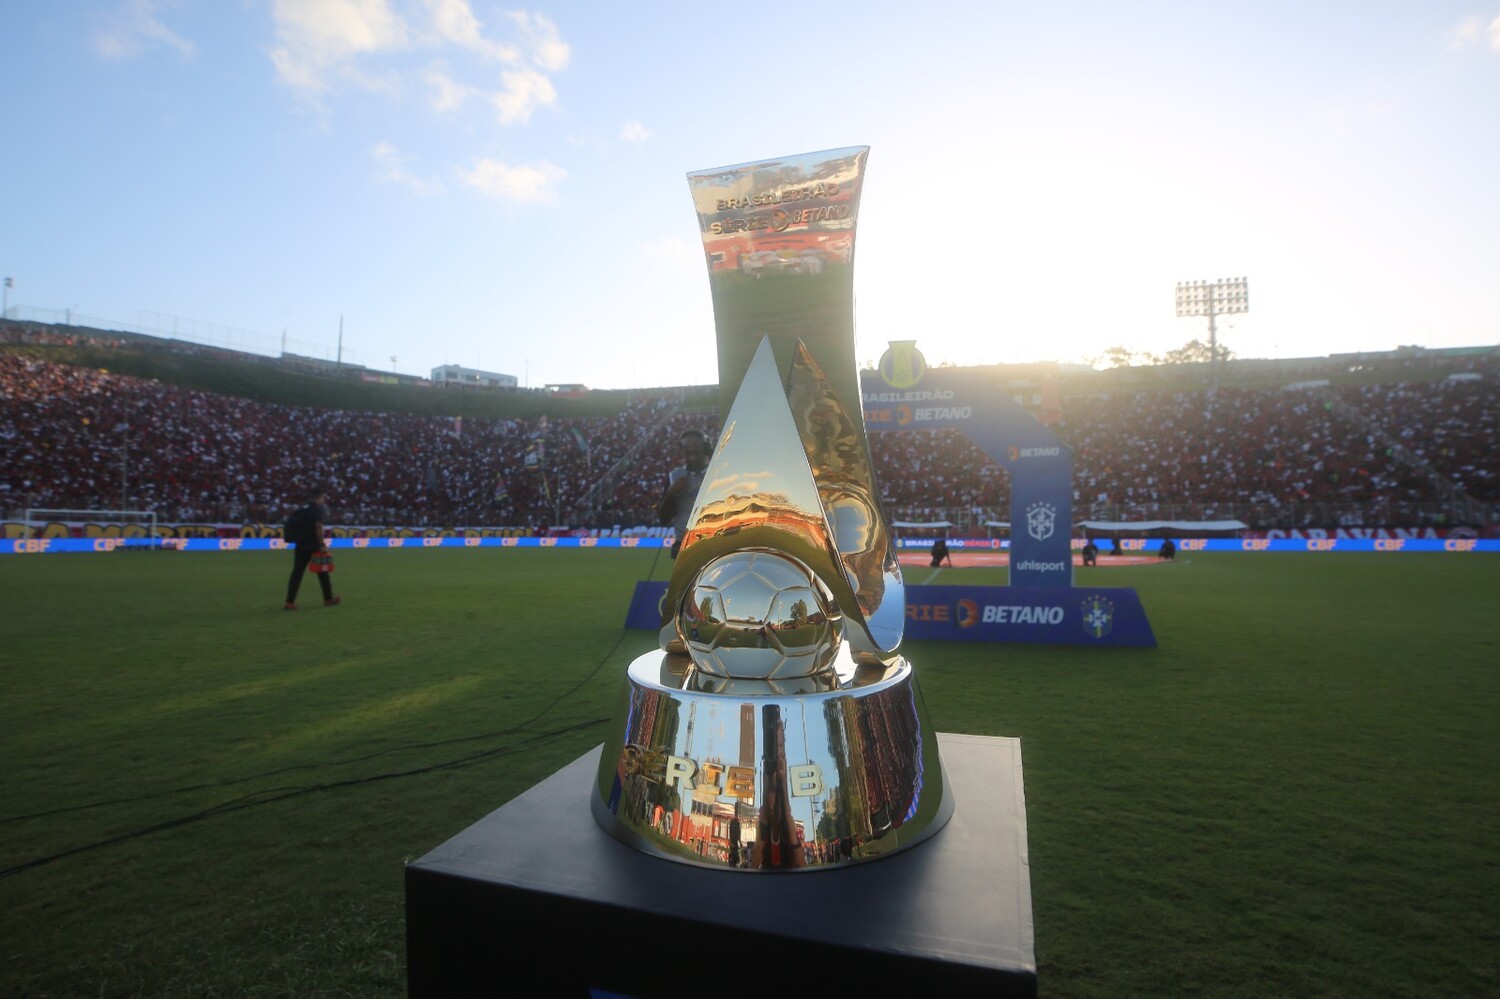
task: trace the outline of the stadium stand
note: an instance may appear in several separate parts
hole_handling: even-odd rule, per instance
[[[1500,439],[1500,412],[1493,379],[1448,379],[1432,382],[1381,384],[1344,388],[1339,393],[1342,400],[1368,416],[1374,432],[1394,441],[1473,498],[1485,502],[1500,501],[1500,465],[1494,444]]]
[[[685,405],[682,392],[640,392],[615,416],[582,418],[476,419],[279,405],[11,353],[0,353],[0,505],[12,519],[26,507],[150,507],[166,522],[279,523],[312,475],[330,487],[336,524],[373,526],[628,527],[649,524],[682,430],[694,428],[716,436],[719,428],[711,401]],[[1500,490],[1500,452],[1493,448],[1500,415],[1491,362],[1455,378],[1433,380],[1430,370],[1395,367],[1381,383],[1310,387],[1225,387],[1217,393],[1144,388],[1068,394],[1054,428],[1075,450],[1075,517],[1120,520],[1238,517],[1256,528],[1492,523]],[[938,433],[873,434],[872,449],[889,511],[895,519],[950,519],[969,525],[1009,518],[1006,475],[959,433]]]

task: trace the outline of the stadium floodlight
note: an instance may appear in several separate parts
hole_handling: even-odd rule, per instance
[[[1216,334],[1216,318],[1221,315],[1248,313],[1248,283],[1245,277],[1219,279],[1215,281],[1193,281],[1179,282],[1176,287],[1176,314],[1178,318],[1198,316],[1205,316],[1209,319],[1210,371],[1213,390],[1218,388],[1218,358]]]

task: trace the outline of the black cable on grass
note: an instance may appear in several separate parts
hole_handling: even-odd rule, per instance
[[[0,817],[0,824],[4,824],[115,805],[138,803],[195,791],[232,786],[250,781],[302,770],[336,767],[369,760],[393,753],[411,750],[437,747],[509,735],[522,730],[542,718],[556,706],[588,684],[607,663],[630,633],[628,629],[622,629],[620,635],[591,671],[584,678],[555,698],[530,718],[516,725],[486,733],[394,746],[359,756],[324,762],[296,764],[269,771],[216,781],[206,782],[137,796],[97,801],[20,815]]]
[[[568,734],[607,722],[609,718],[598,718],[538,734],[531,738],[484,750],[451,760],[415,768],[332,782],[256,791],[202,810],[131,831],[27,861],[0,870],[2,879],[76,855],[210,818],[313,793],[470,766],[511,752],[518,752],[544,745]]]

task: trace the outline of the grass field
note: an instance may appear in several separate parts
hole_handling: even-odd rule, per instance
[[[321,609],[311,580],[298,613],[279,611],[288,554],[136,554],[0,558],[0,660],[0,996],[403,995],[402,866],[601,741],[624,667],[654,636],[620,629],[633,583],[653,566],[649,551],[485,550],[340,551],[336,581],[345,605]],[[1080,571],[1080,584],[1137,586],[1161,644],[1153,651],[920,644],[908,646],[939,729],[1023,738],[1037,956],[1044,995],[1475,995],[1500,993],[1500,730],[1499,560],[1483,555],[1194,555],[1175,565]],[[946,570],[936,583],[1003,582],[999,570]]]

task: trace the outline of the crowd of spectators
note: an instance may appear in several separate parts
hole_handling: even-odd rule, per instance
[[[1277,510],[1286,505],[1331,504],[1417,503],[1435,498],[1430,482],[1397,459],[1386,444],[1360,429],[1323,394],[1315,390],[1226,388],[1217,392],[1147,393],[1079,398],[1069,401],[1055,430],[1074,450],[1076,499],[1085,506],[1115,506],[1130,510],[1129,519],[1163,518],[1170,507],[1188,501],[1210,509],[1254,511],[1253,517],[1274,519]]]
[[[1417,383],[1374,384],[1340,389],[1341,399],[1364,414],[1376,429],[1399,442],[1408,451],[1473,498],[1482,502],[1500,502],[1500,450],[1495,446],[1500,439],[1500,407],[1493,378],[1476,377]]]
[[[893,519],[928,522],[949,517],[955,509],[967,512],[972,518],[1009,520],[1009,479],[1003,468],[985,455],[968,437],[956,431],[904,431],[873,433],[870,438],[872,456],[885,505]]]
[[[161,519],[188,522],[280,522],[310,486],[327,487],[337,523],[426,526],[510,525],[543,526],[567,521],[585,492],[662,418],[663,396],[644,395],[618,416],[605,419],[479,420],[282,406],[183,388],[156,381],[0,354],[0,444],[5,458],[0,476],[0,508],[154,509]],[[656,482],[663,481],[670,455],[662,454]]]
[[[650,523],[684,429],[699,429],[715,440],[719,429],[712,396],[688,402],[665,393],[642,393],[618,416],[585,419],[483,420],[306,408],[263,403],[42,360],[0,353],[0,508],[151,509],[168,521],[279,523],[311,484],[329,489],[335,523],[400,526],[632,526]],[[1068,397],[1053,428],[1074,451],[1075,514],[1171,519],[1184,506],[1270,523],[1286,508],[1314,504],[1384,504],[1399,511],[1445,498],[1422,463],[1484,503],[1500,500],[1500,453],[1492,446],[1500,426],[1500,405],[1488,376],[1474,380],[1407,382],[1332,389],[1222,389],[1218,393],[1146,391]],[[961,509],[975,521],[1009,519],[1007,474],[959,433],[902,432],[872,434],[872,451],[887,508],[895,519],[937,519]]]

